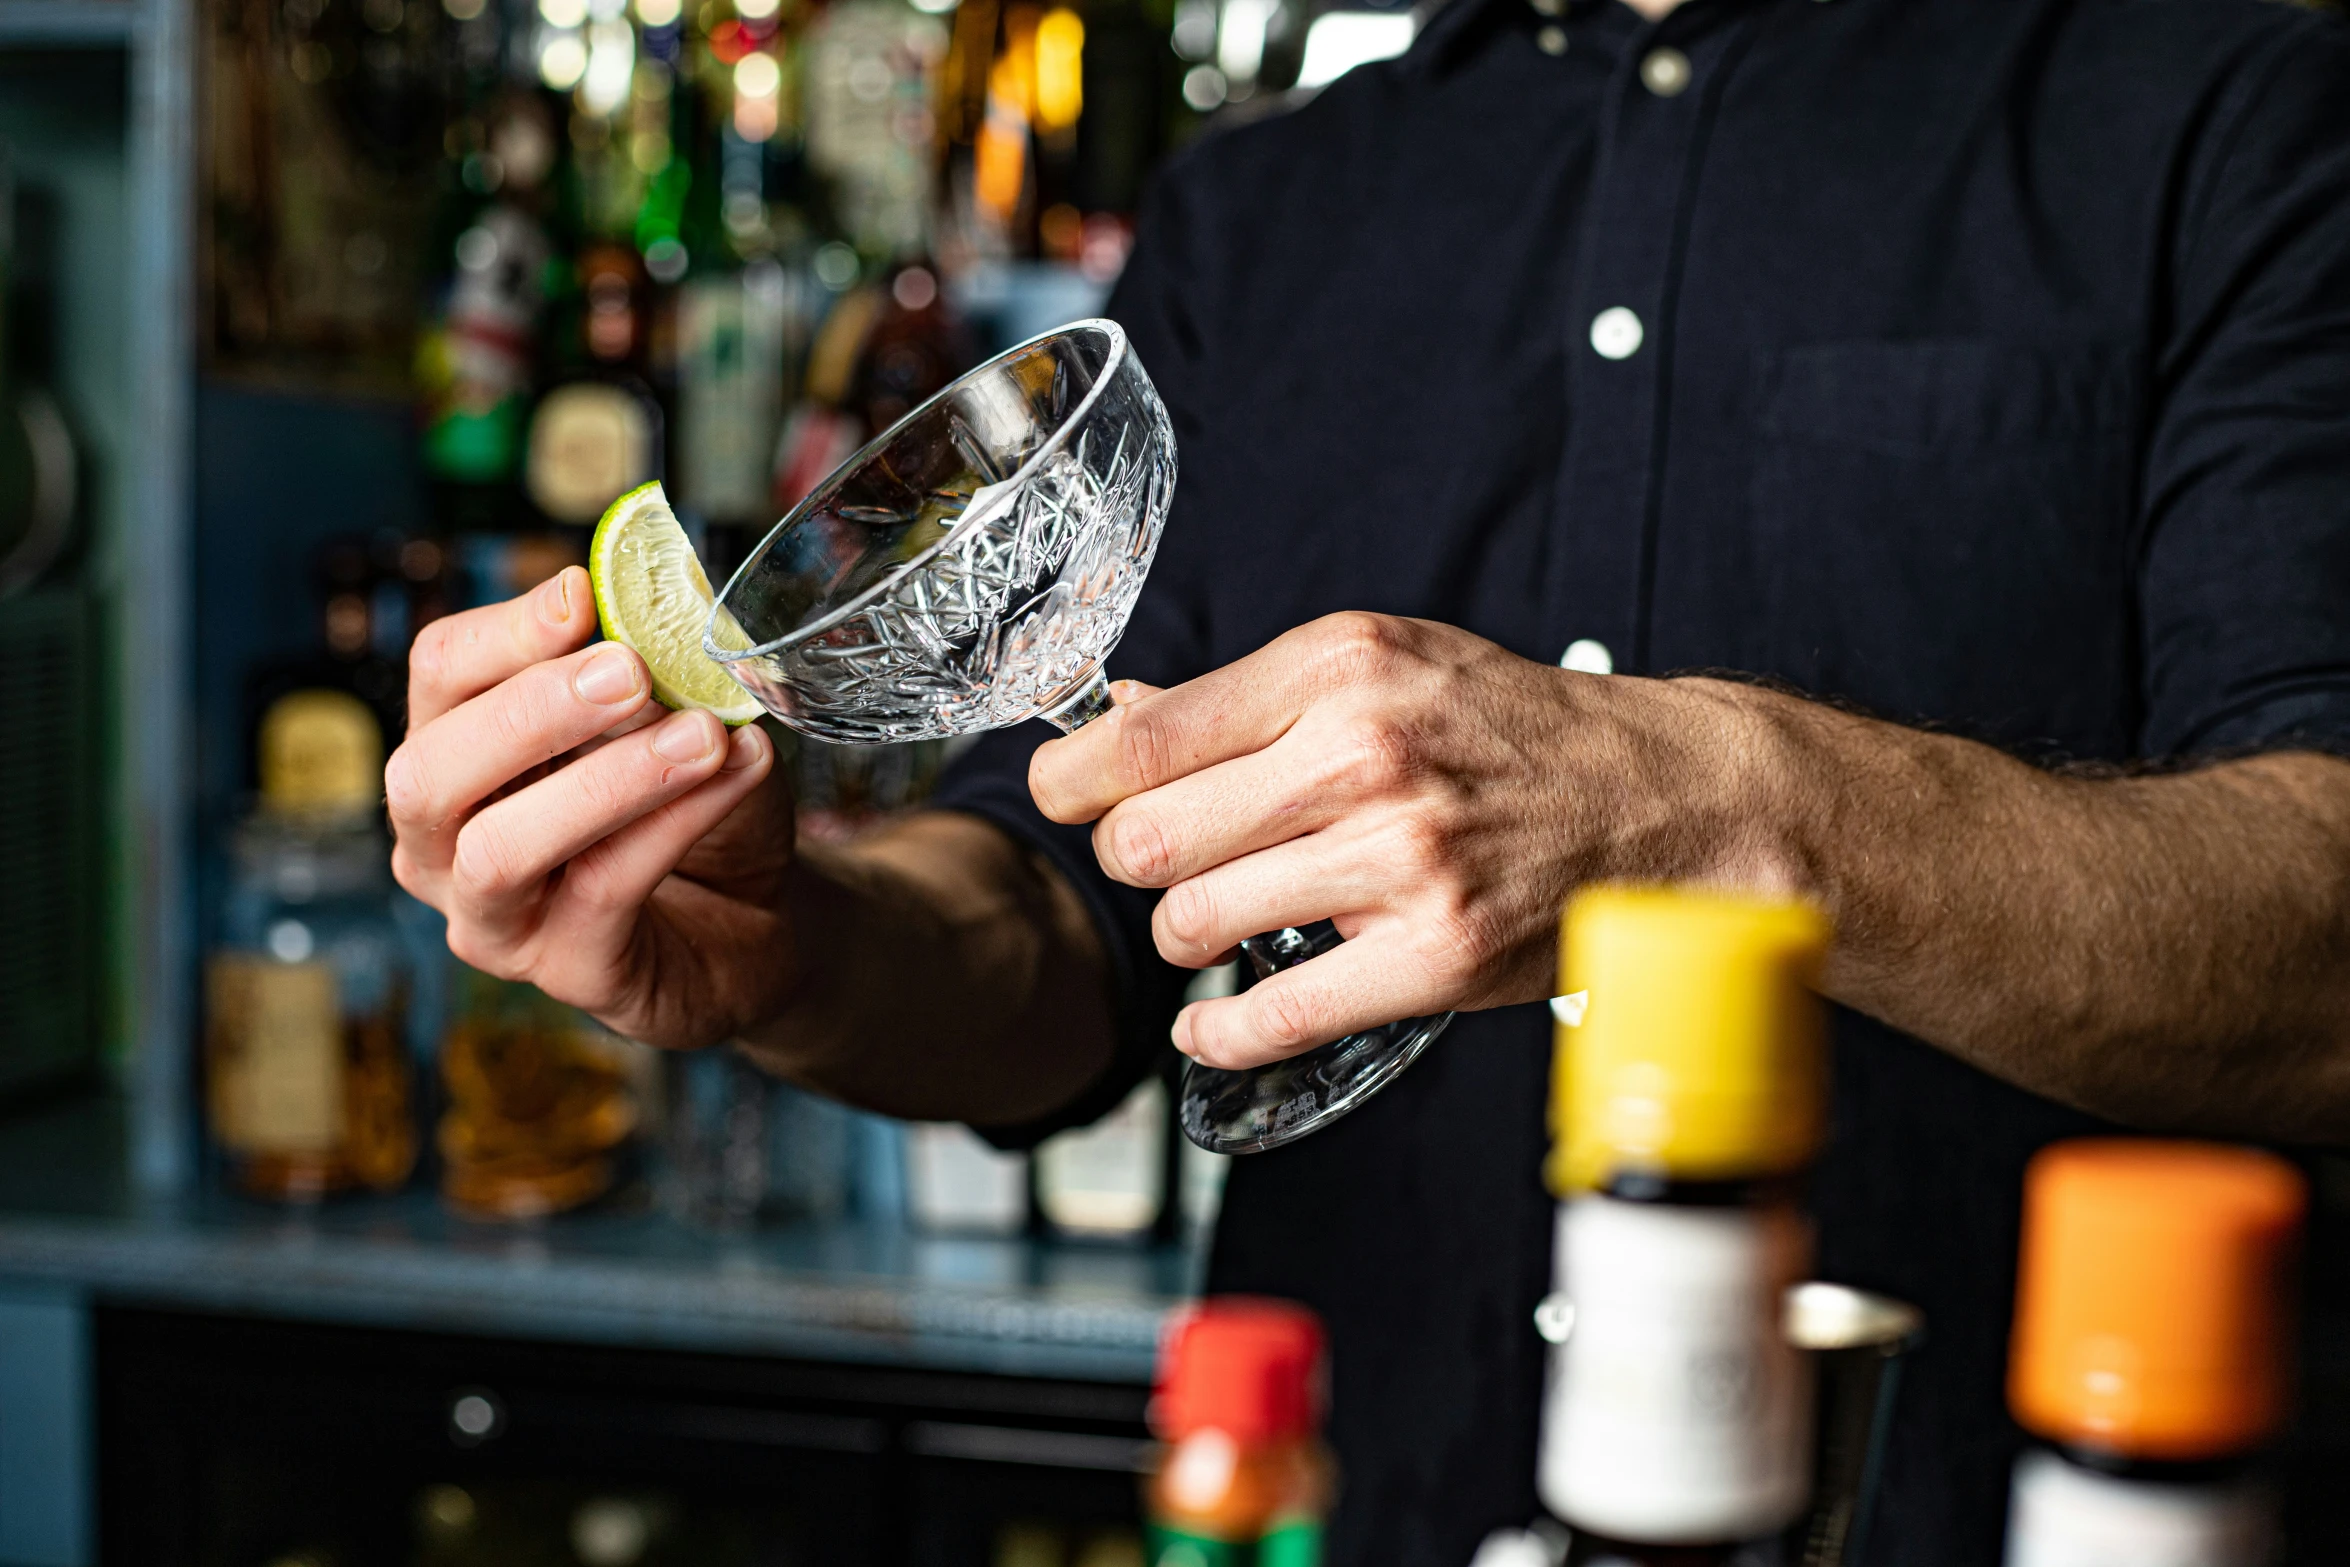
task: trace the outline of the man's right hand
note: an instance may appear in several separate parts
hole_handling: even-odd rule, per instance
[[[668,1048],[694,1048],[739,1034],[779,1011],[794,976],[793,939],[783,893],[795,841],[791,798],[773,769],[774,746],[754,725],[729,733],[707,712],[668,713],[652,700],[643,662],[619,644],[585,646],[598,627],[586,572],[573,566],[521,598],[433,621],[419,635],[411,659],[408,736],[386,765],[386,798],[396,840],[391,863],[400,885],[447,916],[450,949],[475,969],[532,984],[633,1039]]]

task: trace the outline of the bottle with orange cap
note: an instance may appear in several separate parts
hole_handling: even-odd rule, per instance
[[[1595,888],[1571,901],[1563,920],[1562,990],[1588,993],[1581,1023],[1558,1030],[1550,1185],[1561,1199],[1555,1253],[1559,1297],[1572,1305],[1572,1322],[1555,1354],[1543,1422],[1537,1485],[1546,1505],[1572,1529],[1571,1564],[1761,1567],[1779,1561],[1779,1535],[1808,1505],[1811,1483],[1812,1382],[1782,1328],[1783,1295],[1808,1269],[1812,1237],[1795,1186],[1823,1140],[1826,1026],[1813,986],[1830,940],[1827,919],[1808,904],[1673,889]]]
[[[1270,1299],[1223,1297],[1206,1301],[1177,1318],[1164,1338],[1151,1418],[1167,1448],[1146,1487],[1148,1558],[1153,1567],[1319,1567],[1326,1514],[1334,1493],[1334,1465],[1319,1436],[1325,1388],[1325,1338],[1319,1319],[1302,1305]]]
[[[2255,1464],[2285,1418],[2291,1269],[2306,1203],[2304,1181],[2286,1161],[2256,1150],[2186,1142],[2093,1138],[2044,1149],[2029,1168],[2008,1396],[2016,1420],[2044,1443],[2020,1458],[2012,1481],[2007,1567],[2256,1567],[2272,1556],[2272,1516]]]

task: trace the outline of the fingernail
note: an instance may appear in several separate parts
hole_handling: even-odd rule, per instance
[[[709,754],[711,745],[708,733],[709,721],[698,713],[677,713],[662,722],[652,741],[653,752],[665,761],[682,764],[700,760]]]
[[[1187,1007],[1178,1016],[1171,1029],[1171,1042],[1178,1051],[1189,1058],[1197,1059],[1197,1049],[1192,1037],[1191,1018],[1191,1009]]]
[[[745,725],[732,733],[722,771],[729,772],[738,771],[751,765],[757,760],[762,743],[755,726]]]
[[[536,589],[537,610],[541,619],[552,626],[566,625],[570,617],[569,582],[568,570],[564,570]]]
[[[595,654],[582,665],[574,680],[575,689],[582,699],[598,705],[612,705],[635,695],[638,689],[636,661],[624,649],[610,648]]]

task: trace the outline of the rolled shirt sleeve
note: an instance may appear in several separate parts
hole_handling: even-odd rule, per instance
[[[2276,38],[2267,70],[2246,73],[2185,182],[2171,282],[2173,328],[2158,362],[2143,494],[2144,539],[2139,559],[2145,704],[2140,748],[2147,757],[2300,747],[2350,754],[2350,49],[2339,26],[2312,24]]]

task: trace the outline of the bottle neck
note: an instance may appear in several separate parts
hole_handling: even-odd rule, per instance
[[[1627,1170],[1614,1173],[1599,1189],[1599,1195],[1622,1202],[1679,1207],[1757,1207],[1795,1204],[1800,1199],[1802,1188],[1801,1176],[1792,1174],[1726,1179],[1695,1180],[1658,1173]]]
[[[2262,1467],[2263,1455],[2255,1451],[2195,1460],[2153,1460],[2125,1456],[2091,1446],[2066,1443],[2050,1443],[2047,1449],[2076,1468],[2113,1479],[2161,1485],[2196,1486],[2226,1485],[2255,1477]]]
[[[1308,1433],[1245,1443],[1213,1428],[1188,1433],[1170,1441],[1147,1488],[1151,1516],[1158,1527],[1186,1536],[1230,1542],[1259,1540],[1280,1530],[1318,1524],[1326,1514],[1332,1491],[1332,1463],[1318,1438]]]

